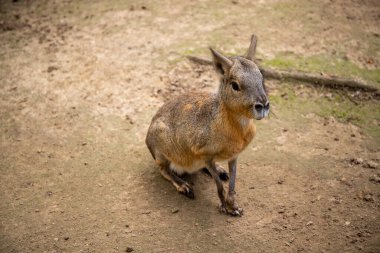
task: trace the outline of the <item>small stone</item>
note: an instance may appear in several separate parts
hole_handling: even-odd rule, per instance
[[[135,250],[131,247],[127,247],[125,251],[126,252],[132,252]]]
[[[58,238],[54,238],[55,241],[58,241]]]
[[[376,162],[372,161],[368,161],[365,166],[368,168],[375,169],[377,169],[378,165]]]
[[[107,237],[110,236],[110,232],[107,231],[106,234]]]
[[[149,210],[147,210],[142,213],[144,214],[150,214],[152,212]]]
[[[283,179],[285,178],[280,177],[277,181],[278,184],[283,184],[285,180]]]
[[[370,176],[369,180],[376,183],[380,183],[380,175],[378,174],[376,175],[374,175]]]
[[[373,198],[372,194],[366,194],[363,198],[365,201],[370,202],[374,202],[374,198]]]
[[[335,136],[334,141],[339,141],[339,139],[340,138],[336,137]]]
[[[249,189],[256,189],[254,188],[256,187],[253,186],[249,187]]]
[[[351,222],[347,221],[345,223],[346,226],[350,225],[350,223]]]
[[[65,241],[69,240],[69,236],[65,236],[64,239]]]
[[[49,66],[47,70],[48,74],[49,73],[54,71],[59,69],[55,66]]]
[[[174,214],[179,212],[179,209],[177,208],[174,208],[170,211]]]
[[[307,222],[306,226],[310,226],[314,224],[312,223],[314,222],[310,221],[308,222]]]
[[[354,158],[350,159],[350,164],[354,165],[358,165],[363,163],[365,161],[361,158]]]

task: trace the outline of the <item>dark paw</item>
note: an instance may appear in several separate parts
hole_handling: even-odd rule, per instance
[[[224,171],[220,173],[219,174],[219,178],[223,181],[227,181],[229,178],[228,173]]]
[[[185,184],[179,187],[178,192],[182,194],[191,199],[194,199],[195,197],[193,190],[189,185]]]

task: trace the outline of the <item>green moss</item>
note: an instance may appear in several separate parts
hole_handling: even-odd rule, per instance
[[[302,88],[302,86],[296,86],[285,83],[283,83],[276,94],[270,95],[271,104],[273,105],[273,109],[276,114],[281,115],[281,118],[290,118],[294,120],[297,125],[305,123],[305,117],[294,117],[294,113],[303,114],[314,113],[322,117],[327,118],[332,117],[341,122],[354,124],[362,128],[364,132],[375,140],[380,140],[380,130],[377,123],[380,118],[380,109],[379,102],[375,100],[358,101],[355,103],[348,99],[345,94],[335,93],[331,93],[331,96],[318,96],[318,94],[325,93],[329,93],[322,89],[316,89]],[[303,94],[308,93],[317,93],[304,96],[297,95],[296,90],[303,89]]]

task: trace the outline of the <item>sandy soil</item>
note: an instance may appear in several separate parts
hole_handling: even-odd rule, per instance
[[[380,246],[380,101],[373,95],[267,80],[275,116],[257,123],[258,133],[251,145],[240,155],[237,182],[237,201],[246,210],[241,218],[225,216],[217,212],[218,199],[214,182],[203,174],[192,175],[196,199],[190,200],[179,194],[159,173],[144,143],[145,135],[152,117],[161,104],[179,94],[192,90],[216,91],[217,79],[211,68],[190,63],[184,56],[190,54],[208,57],[207,47],[211,45],[229,54],[243,53],[248,45],[251,32],[257,33],[260,39],[258,53],[263,59],[276,57],[278,53],[289,52],[306,57],[321,54],[346,60],[363,69],[380,69],[380,6],[377,1],[245,1],[141,1],[21,1],[0,1],[0,252],[311,252],[380,252]]]

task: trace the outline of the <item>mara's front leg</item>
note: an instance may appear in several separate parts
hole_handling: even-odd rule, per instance
[[[216,184],[219,198],[221,202],[220,206],[219,208],[221,212],[235,216],[240,216],[242,212],[238,212],[240,211],[233,208],[231,208],[229,202],[228,204],[229,198],[230,197],[226,198],[225,193],[222,182],[219,176],[217,167],[216,166],[214,161],[210,161],[206,163],[208,168],[207,168],[212,176]],[[236,177],[236,170],[235,168],[235,174]],[[233,187],[234,185],[234,179],[233,181]],[[231,181],[231,176],[230,178],[230,183]],[[232,175],[230,172],[230,176]],[[235,165],[236,164],[236,161],[235,161]],[[233,193],[232,196],[233,198]]]
[[[243,212],[243,209],[239,207],[235,200],[235,184],[237,165],[237,160],[236,158],[228,162],[229,170],[229,186],[228,193],[226,201],[228,209],[230,214],[236,216],[241,216]]]

